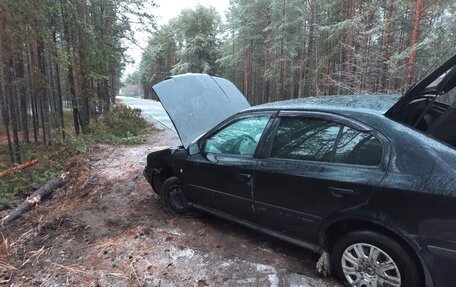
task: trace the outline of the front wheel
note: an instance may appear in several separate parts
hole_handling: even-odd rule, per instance
[[[178,214],[185,214],[189,213],[190,208],[188,203],[183,192],[178,178],[173,176],[163,182],[160,189],[160,202],[164,209],[173,213]]]
[[[357,287],[397,287],[420,286],[420,278],[416,264],[409,254],[395,241],[379,233],[368,231],[355,231],[345,235],[335,243],[331,258],[332,263],[336,276],[348,286]]]

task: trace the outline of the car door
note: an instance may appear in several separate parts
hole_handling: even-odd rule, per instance
[[[387,149],[384,142],[371,130],[365,126],[336,115],[317,113],[281,113],[274,124],[275,131],[268,140],[266,151],[267,157],[259,161],[255,176],[254,202],[258,223],[306,240],[315,241],[319,225],[323,219],[341,210],[354,207],[365,203],[384,177],[386,169],[385,161]]]
[[[191,202],[198,207],[210,208],[214,210],[252,221],[255,220],[253,205],[252,188],[253,172],[259,160],[254,156],[272,114],[268,112],[245,116],[233,120],[205,136],[200,142],[200,152],[189,156],[186,162],[187,168],[187,187],[186,194]]]

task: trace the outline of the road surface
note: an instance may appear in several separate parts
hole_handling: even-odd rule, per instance
[[[162,255],[148,259],[158,265],[163,263],[166,268],[166,272],[150,278],[158,281],[151,284],[162,286],[262,286],[275,287],[287,286],[300,287],[336,287],[341,286],[331,278],[321,278],[314,269],[319,256],[303,249],[210,216],[198,218],[180,217],[172,217],[173,226],[163,225],[174,231],[163,240],[161,233],[153,240],[153,244],[147,244],[149,249],[146,253],[154,254],[161,250],[176,250],[177,254],[167,258]],[[143,115],[148,121],[164,131],[158,133],[162,135],[154,137],[157,141],[154,148],[167,146],[169,144],[176,144],[177,137],[168,131],[174,130],[173,125],[162,105],[157,101],[126,97],[116,97],[129,107],[141,109]],[[159,213],[149,217],[155,220],[150,223],[167,217],[158,206],[158,202],[154,196],[157,208],[145,209],[149,212]],[[177,283],[187,278],[195,277],[202,278],[196,284],[184,283]],[[127,159],[117,155],[113,157],[124,163],[129,163]],[[113,160],[107,159],[108,166],[112,166]],[[118,153],[125,157],[127,151],[122,151]],[[175,237],[180,238],[179,245],[175,241]],[[150,189],[146,183],[145,191]],[[114,174],[111,170],[105,174]],[[133,210],[142,209],[134,206]],[[164,274],[173,279],[165,278]],[[194,238],[194,234],[199,234]]]
[[[168,129],[176,132],[174,127],[171,121],[163,107],[160,102],[148,99],[143,99],[131,97],[118,96],[116,99],[122,102],[126,105],[132,108],[138,108],[142,110],[142,114],[145,119],[156,126],[157,128],[162,129]]]

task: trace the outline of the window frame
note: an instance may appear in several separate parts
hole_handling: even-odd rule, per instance
[[[269,133],[277,111],[254,111],[256,112],[241,113],[233,116],[227,119],[216,126],[207,132],[197,141],[200,152],[201,155],[205,156],[208,154],[213,154],[217,156],[229,157],[238,158],[244,158],[242,159],[251,158],[258,159],[260,154],[264,147],[265,139]],[[258,117],[262,117],[260,116],[269,117],[268,121],[259,140],[253,156],[246,156],[233,154],[215,153],[209,153],[204,151],[205,144],[208,139],[223,129],[237,121],[249,118]]]
[[[264,149],[261,155],[262,159],[270,161],[271,160],[285,162],[299,162],[304,164],[321,166],[330,164],[336,166],[351,168],[378,169],[386,171],[388,166],[390,151],[390,147],[389,140],[381,133],[369,126],[365,124],[348,117],[326,112],[312,111],[280,111],[273,123],[265,142]],[[271,157],[272,147],[282,118],[286,118],[310,118],[325,121],[331,121],[348,127],[355,130],[373,135],[378,140],[379,140],[382,146],[382,153],[380,163],[376,166],[372,166],[356,164],[340,163],[332,161],[317,161],[296,159],[278,158]],[[336,148],[339,139],[334,142]]]

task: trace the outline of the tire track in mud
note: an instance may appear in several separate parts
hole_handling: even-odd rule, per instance
[[[55,195],[2,232],[7,243],[17,242],[7,250],[6,262],[14,268],[1,273],[10,286],[217,286],[339,286],[334,280],[321,278],[314,272],[317,256],[302,249],[211,216],[181,217],[164,212],[159,205],[158,198],[142,176],[147,153],[179,142],[171,132],[155,131],[149,135],[145,144],[133,146],[96,145],[90,148],[88,161],[83,168],[87,169],[83,182]],[[75,172],[74,178],[80,176]]]

